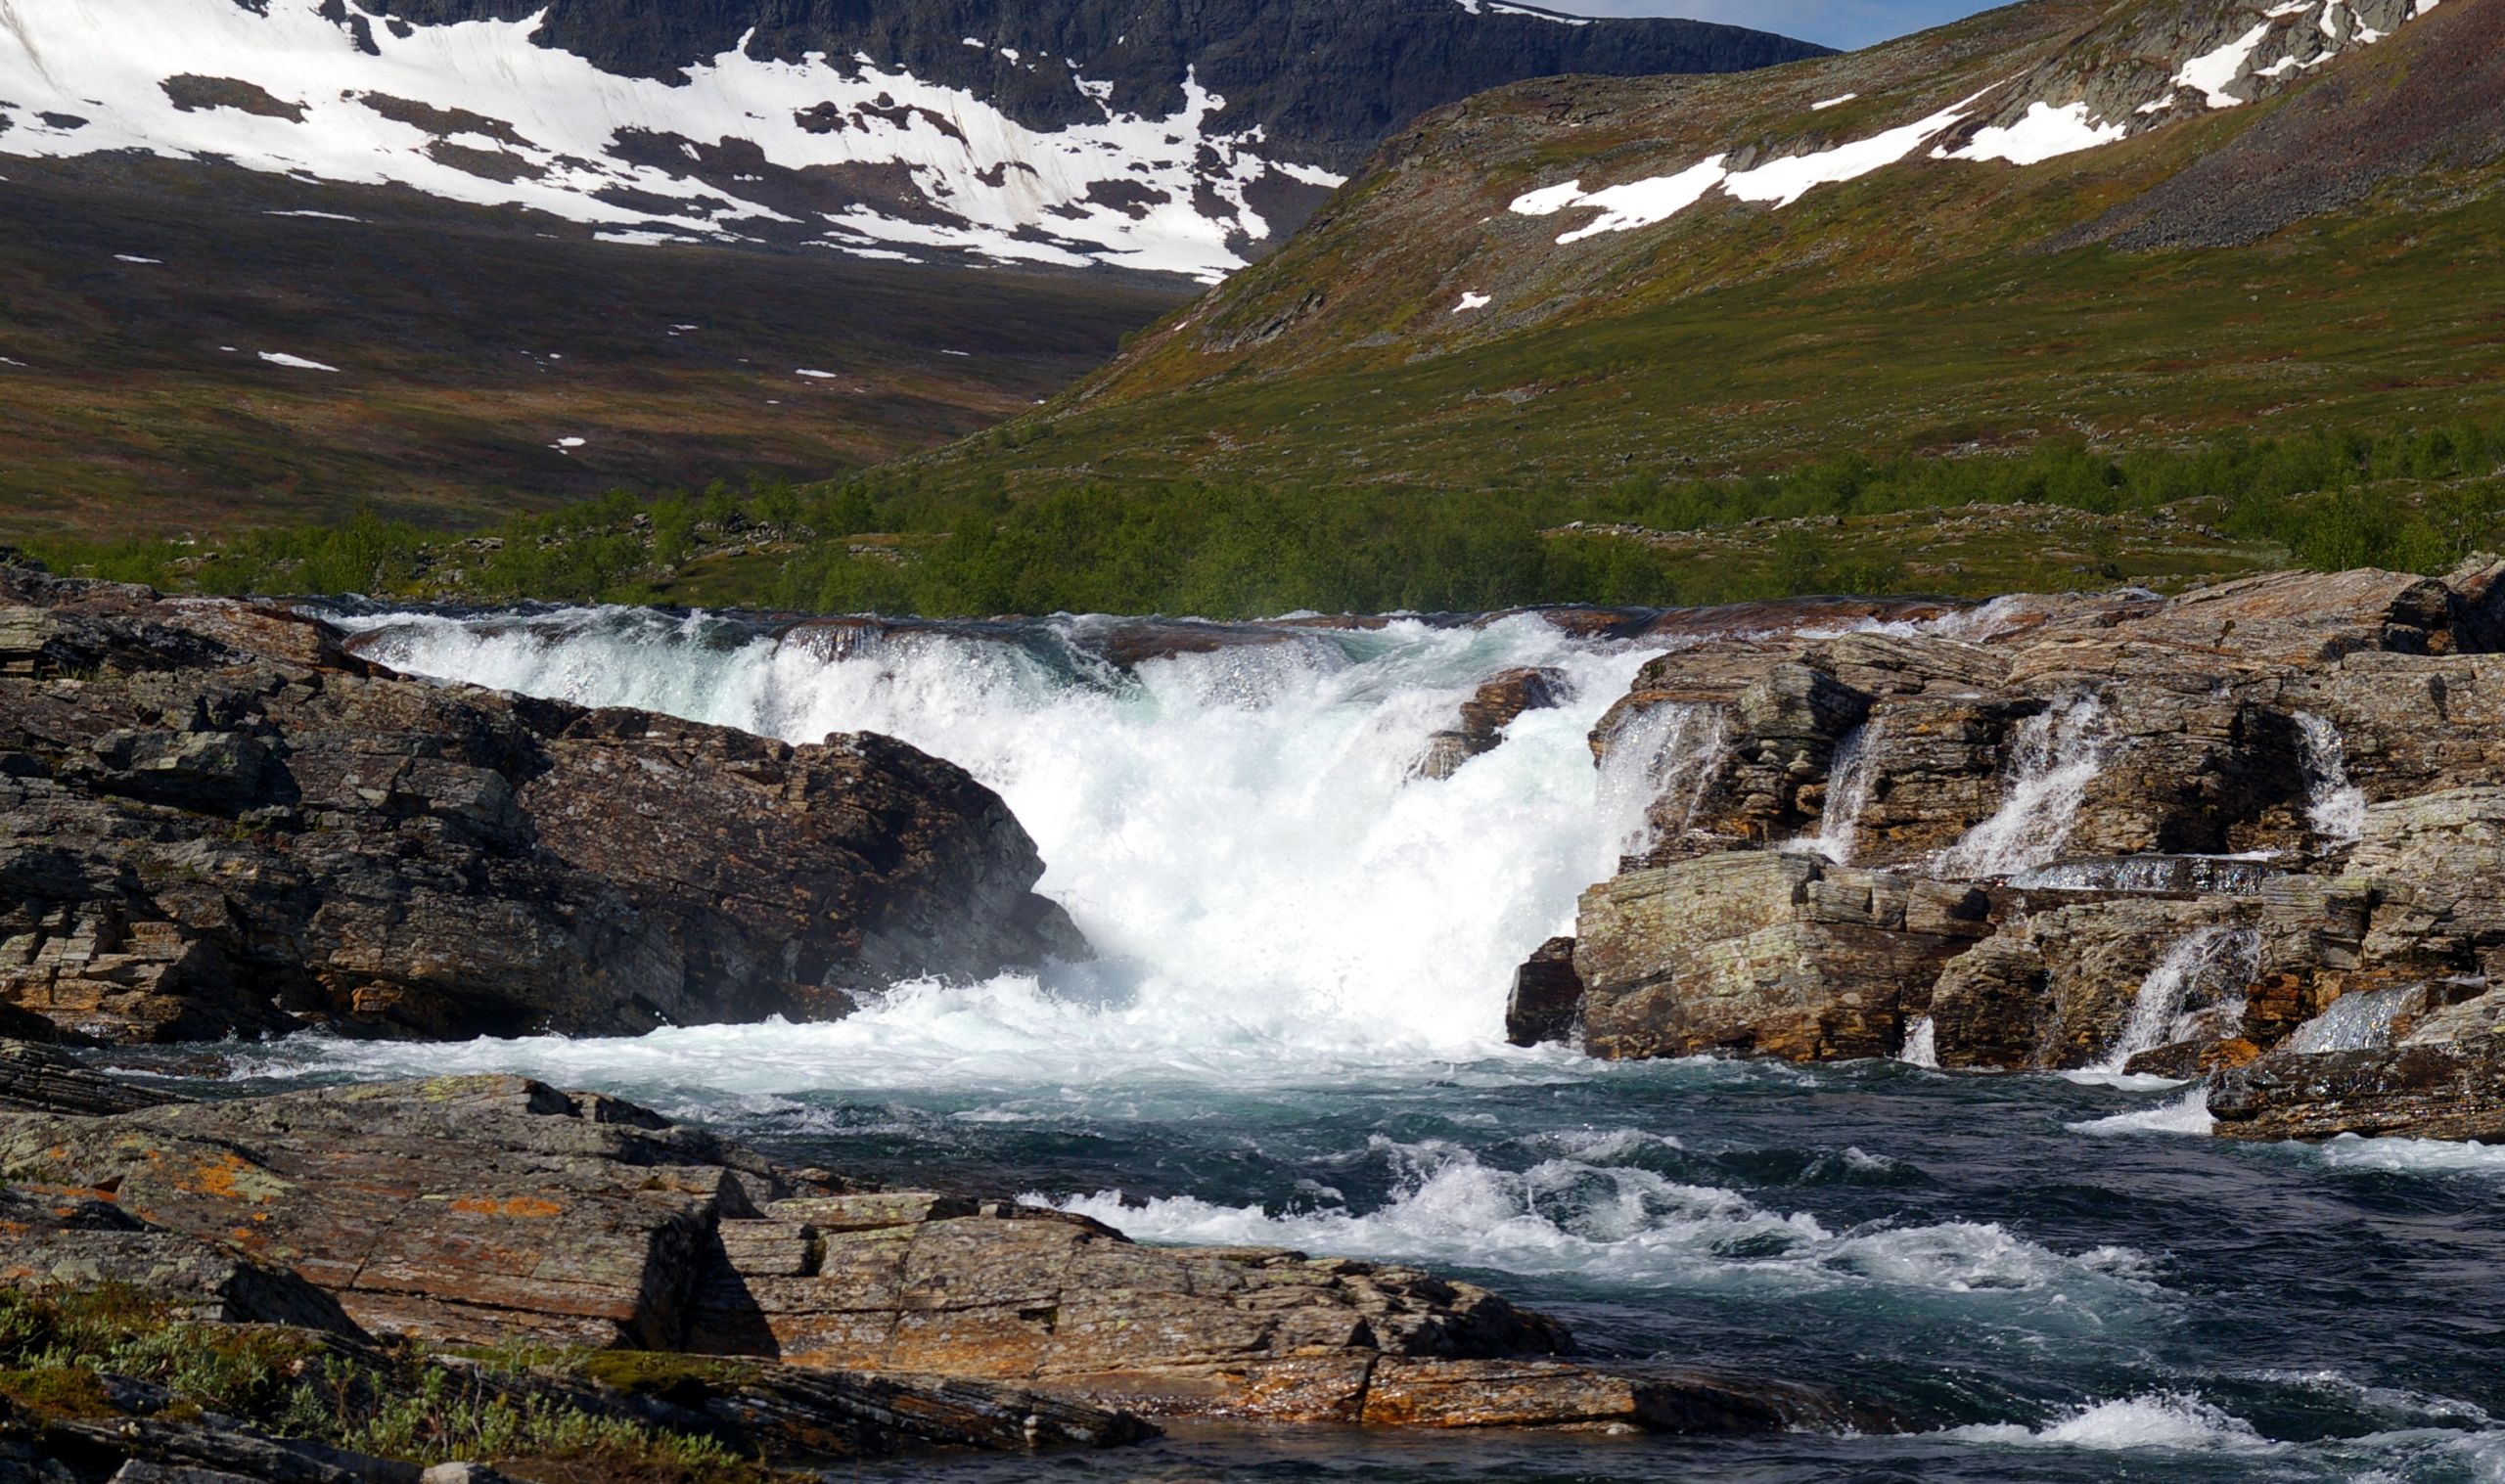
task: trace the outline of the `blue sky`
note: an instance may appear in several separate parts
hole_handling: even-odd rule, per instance
[[[1552,8],[1595,15],[1674,15],[1754,27],[1845,48],[1862,46],[1980,12],[2006,0],[1541,0]]]

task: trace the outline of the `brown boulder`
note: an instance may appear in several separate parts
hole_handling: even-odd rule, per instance
[[[850,991],[924,973],[964,979],[1086,952],[1067,915],[1032,891],[1043,863],[1004,804],[960,769],[882,737],[841,736],[804,747],[637,712],[602,711],[400,678],[342,652],[336,631],[284,609],[189,601],[0,569],[0,1003],[115,1042],[201,1040],[324,1024],[359,1034],[635,1033],[663,1024],[843,1014]]]
[[[1729,853],[1625,874],[1583,894],[1573,963],[1584,984],[1585,1048],[1598,1057],[1621,1058],[1732,1052],[1810,1060],[1890,1056],[1902,1047],[1908,1023],[1923,1012],[1942,967],[1991,932],[1989,899],[1976,888],[1835,867],[1804,854],[1760,851]]]

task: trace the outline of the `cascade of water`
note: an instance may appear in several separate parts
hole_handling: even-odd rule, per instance
[[[1908,1027],[1903,1044],[1896,1056],[1896,1060],[1921,1068],[1937,1069],[1940,1065],[1937,1053],[1936,1023],[1930,1015],[1923,1015]]]
[[[1804,841],[1805,848],[1840,866],[1850,866],[1857,839],[1859,820],[1872,795],[1875,781],[1873,733],[1880,723],[1874,720],[1855,726],[1839,742],[1831,766],[1817,833]]]
[[[1998,809],[1939,855],[1936,864],[1941,875],[1981,877],[2013,876],[2047,864],[2059,856],[2073,828],[2087,787],[2100,772],[2112,735],[2105,706],[2093,694],[2084,694],[2056,704],[2024,722],[2011,742],[2003,771],[2003,796]]]
[[[1529,949],[1569,925],[1577,893],[1608,873],[1657,797],[1692,811],[1721,753],[1718,710],[1679,707],[1646,720],[1596,775],[1585,739],[1649,654],[1577,644],[1536,617],[1454,630],[1408,622],[1152,657],[1123,672],[1090,657],[1088,618],[899,634],[845,630],[841,644],[628,610],[578,611],[518,619],[372,619],[366,652],[395,668],[595,704],[637,705],[800,742],[841,730],[882,731],[961,764],[1004,796],[1049,863],[1040,889],[1068,906],[1103,958],[1037,988],[993,985],[984,997],[900,996],[891,1011],[995,1039],[1051,1021],[1062,1042],[1137,1049],[1243,1044],[1416,1056],[1496,1043],[1512,970]],[[1573,699],[1514,721],[1500,745],[1440,781],[1412,780],[1408,763],[1481,681],[1524,664],[1564,669]],[[1095,1026],[1054,1020],[1080,1012],[1122,1018]]]
[[[1728,744],[1724,710],[1716,705],[1672,703],[1648,708],[1622,725],[1611,741],[1602,769],[1600,795],[1603,812],[1615,815],[1633,809],[1637,822],[1620,836],[1612,860],[1602,863],[1602,876],[1615,872],[1617,856],[1642,856],[1663,836],[1690,829],[1717,774]]]
[[[2299,729],[2300,758],[2305,778],[2307,822],[2316,833],[2331,842],[2345,844],[2357,840],[2363,833],[2367,803],[2363,789],[2351,785],[2346,767],[2345,743],[2338,727],[2327,718],[2312,712],[2300,712],[2294,717]]]
[[[2322,1013],[2300,1025],[2288,1042],[2288,1050],[2301,1054],[2383,1049],[2391,1045],[2393,1027],[2400,1015],[2422,1009],[2428,997],[2424,985],[2406,985],[2387,989],[2345,994]]]
[[[2229,981],[2240,987],[2257,971],[2260,936],[2253,929],[2213,926],[2195,930],[2176,942],[2144,976],[2136,995],[2131,1014],[2108,1054],[2088,1070],[2120,1073],[2133,1057],[2178,1040],[2186,1027],[2182,1024],[2197,993],[2206,987],[2213,991]]]

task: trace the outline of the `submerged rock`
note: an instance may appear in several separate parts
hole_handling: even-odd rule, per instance
[[[0,1001],[65,1029],[121,1042],[204,1040],[322,1025],[359,1034],[635,1033],[664,1024],[846,1013],[851,990],[923,974],[967,978],[1086,952],[1067,915],[1031,890],[1043,868],[1031,841],[998,798],[960,769],[886,738],[850,734],[797,747],[721,728],[407,680],[349,654],[327,625],[282,608],[199,601],[0,568]]]

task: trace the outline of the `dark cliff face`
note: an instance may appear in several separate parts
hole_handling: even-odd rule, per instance
[[[1098,104],[1073,84],[1072,67],[1113,90],[1108,101],[1116,112],[1160,118],[1182,107],[1187,75],[1229,103],[1214,121],[1231,131],[1260,126],[1283,157],[1349,173],[1387,133],[1428,110],[1504,83],[1544,75],[1735,71],[1830,54],[1829,49],[1758,31],[1681,20],[1554,18],[1526,7],[1466,6],[1454,0],[354,0],[359,9],[423,24],[474,20],[518,21],[546,10],[535,38],[618,74],[674,79],[688,67],[741,47],[753,58],[797,62],[816,52],[837,63],[856,53],[928,81],[971,90],[1029,128],[1061,128],[1102,117]]]

